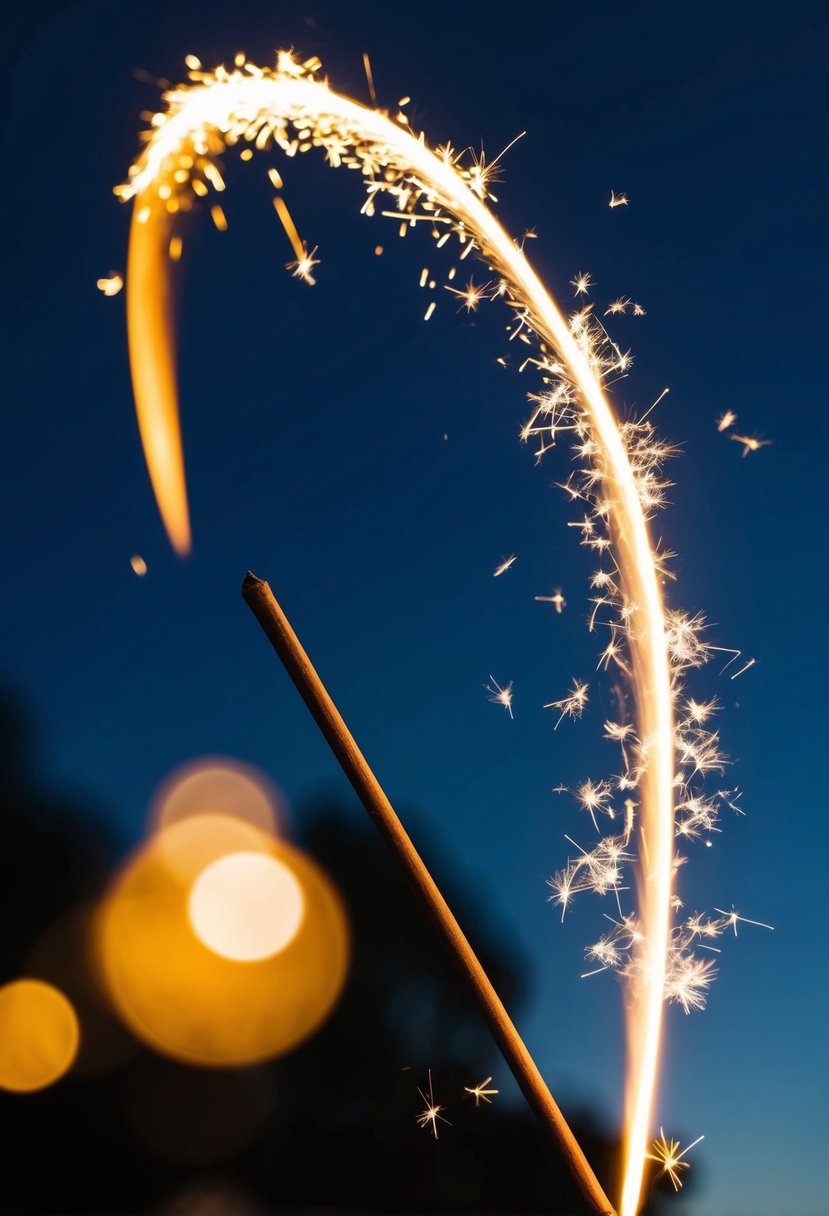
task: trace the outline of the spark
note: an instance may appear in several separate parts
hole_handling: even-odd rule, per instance
[[[737,414],[728,408],[716,421],[717,432],[723,432],[730,428],[737,420]]]
[[[632,302],[628,297],[619,297],[610,303],[604,314],[605,316],[612,315],[620,315],[626,313]]]
[[[470,277],[465,289],[461,290],[452,287],[447,284],[443,288],[460,299],[461,303],[460,307],[465,308],[469,312],[477,311],[478,306],[484,297],[486,289],[486,285],[476,285]]]
[[[310,252],[304,251],[302,256],[287,264],[287,268],[292,271],[292,276],[301,280],[310,285],[316,285],[316,280],[312,273],[313,268],[319,264],[319,259],[314,258],[314,254],[318,251],[316,245]]]
[[[148,568],[145,559],[140,555],[135,554],[131,557],[130,564],[133,571],[138,577],[142,577],[146,575]]]
[[[493,577],[499,577],[508,570],[510,569],[517,559],[516,555],[512,554],[500,563],[493,572]]]
[[[512,702],[513,696],[512,692],[513,686],[512,680],[502,688],[490,674],[490,684],[485,684],[484,687],[491,695],[489,697],[490,702],[499,704],[506,709],[511,719],[513,718]]]
[[[544,705],[544,708],[550,708],[560,710],[560,714],[555,728],[556,730],[565,716],[575,719],[581,718],[589,698],[589,685],[574,678],[572,682],[572,689],[564,698]]]
[[[560,588],[556,588],[551,596],[534,596],[535,602],[542,602],[551,603],[555,608],[557,614],[561,614],[563,609],[566,605],[566,601],[562,593]]]
[[[762,447],[771,445],[773,441],[755,436],[740,435],[735,433],[730,436],[731,440],[743,444],[742,456],[745,457],[751,452],[756,452]]]
[[[438,1130],[438,1120],[452,1126],[449,1122],[440,1112],[444,1110],[443,1106],[435,1103],[433,1092],[431,1070],[428,1073],[429,1083],[429,1091],[428,1096],[418,1086],[418,1092],[424,1104],[424,1110],[416,1116],[416,1122],[420,1128],[431,1128],[435,1139],[439,1139]]]
[[[364,51],[362,57],[372,107],[377,108],[377,99],[374,82],[372,69],[368,52]]]
[[[680,1141],[672,1139],[668,1141],[663,1130],[660,1126],[660,1137],[652,1144],[651,1151],[646,1154],[647,1159],[655,1161],[661,1166],[660,1175],[668,1175],[675,1191],[679,1191],[683,1185],[680,1175],[689,1168],[689,1163],[683,1159],[689,1151],[703,1140],[705,1136],[700,1136],[680,1152]]]
[[[716,908],[714,910],[724,917],[727,927],[732,928],[735,938],[738,934],[737,927],[738,923],[748,924],[774,931],[774,926],[766,923],[744,917],[738,914],[733,908],[728,912],[722,909]]]
[[[476,1107],[479,1107],[481,1101],[491,1104],[492,1100],[489,1095],[496,1095],[500,1092],[495,1088],[486,1088],[491,1085],[492,1077],[488,1076],[476,1086],[470,1087],[463,1087],[466,1093],[474,1097]]]
[[[646,310],[640,303],[634,302],[632,306],[632,316],[642,316],[646,315]]]
[[[122,289],[124,285],[124,281],[123,277],[120,273],[114,272],[108,277],[101,277],[96,282],[97,289],[103,294],[110,297],[118,294]]]
[[[611,198],[608,206],[612,209],[621,206],[625,206],[629,205],[629,198],[627,194],[622,192],[617,194],[615,191],[611,191]]]
[[[575,296],[586,294],[593,285],[592,277],[590,272],[579,272],[574,279],[570,281],[574,289]]]

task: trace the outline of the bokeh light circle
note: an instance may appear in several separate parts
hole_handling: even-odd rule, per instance
[[[340,897],[320,867],[299,850],[238,819],[220,814],[186,818],[151,838],[125,868],[102,903],[98,918],[97,943],[104,983],[119,1014],[138,1038],[173,1059],[203,1066],[233,1067],[257,1063],[290,1050],[310,1035],[330,1013],[341,991],[348,964],[348,930]],[[278,862],[290,872],[302,895],[302,913],[294,934],[277,953],[243,962],[223,956],[200,940],[190,916],[191,895],[201,876],[217,863],[242,853]]]
[[[241,962],[251,962],[269,958],[283,950],[294,938],[301,924],[304,912],[304,900],[301,886],[291,869],[276,857],[254,852],[240,852],[219,858],[204,869],[193,882],[188,901],[188,914],[196,934],[206,946],[221,956]]]
[[[154,830],[163,830],[187,818],[209,814],[219,814],[241,819],[270,834],[277,834],[284,814],[284,800],[272,781],[263,773],[253,767],[228,758],[212,756],[202,758],[180,766],[164,781],[154,795],[150,815]]]
[[[48,1087],[65,1074],[74,1062],[80,1039],[78,1021],[72,1005],[62,993],[52,985],[36,979],[19,979],[0,987],[0,1088],[17,1093],[28,1093]]]

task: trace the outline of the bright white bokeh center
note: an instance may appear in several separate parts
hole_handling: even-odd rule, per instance
[[[188,912],[194,931],[205,946],[221,956],[240,962],[259,961],[279,953],[294,939],[304,917],[304,898],[300,884],[288,866],[272,856],[255,852],[238,852],[218,859],[203,870],[193,884],[188,901]]]

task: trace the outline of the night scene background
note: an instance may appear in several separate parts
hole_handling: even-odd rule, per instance
[[[601,904],[586,896],[561,924],[544,882],[565,861],[580,815],[553,787],[615,770],[600,693],[581,722],[560,725],[540,706],[595,669],[597,640],[586,631],[591,566],[559,489],[571,464],[564,444],[537,466],[518,438],[528,386],[494,360],[506,352],[502,309],[457,314],[448,294],[427,325],[418,278],[432,246],[360,213],[360,183],[311,156],[280,165],[293,215],[320,258],[315,288],[294,280],[262,167],[232,164],[221,236],[205,215],[189,219],[180,282],[180,388],[195,548],[185,561],[171,553],[152,496],[134,423],[122,295],[105,299],[95,279],[124,269],[129,213],[111,194],[136,153],[142,112],[159,108],[158,78],[182,79],[186,52],[213,66],[239,51],[267,63],[280,46],[318,55],[337,89],[368,101],[362,54],[369,52],[380,105],[411,95],[410,118],[432,141],[497,151],[526,129],[505,158],[496,211],[513,234],[535,229],[529,257],[566,307],[575,273],[590,270],[600,304],[628,294],[648,313],[614,320],[613,335],[637,360],[613,394],[620,410],[643,410],[669,385],[656,416],[661,433],[682,447],[659,532],[679,556],[670,602],[708,614],[713,640],[757,661],[734,683],[712,666],[693,677],[695,693],[722,699],[721,731],[746,808],[680,874],[689,907],[727,907],[775,926],[726,938],[706,1012],[670,1010],[656,1122],[684,1143],[702,1134],[684,1192],[654,1201],[685,1216],[817,1216],[825,1211],[827,1092],[825,552],[828,9],[821,3],[674,6],[606,3],[203,3],[31,4],[6,16],[2,474],[2,982],[25,972],[49,927],[96,896],[145,834],[154,790],[180,764],[211,755],[259,767],[281,791],[285,833],[320,861],[346,898],[355,955],[345,996],[320,1034],[278,1064],[224,1074],[177,1066],[124,1039],[96,1075],[73,1074],[40,1095],[1,1097],[4,1212],[258,1212],[303,1208],[580,1211],[525,1112],[520,1096],[308,715],[238,595],[247,568],[269,580],[375,770],[489,965],[542,1072],[611,1187],[625,1061],[620,988],[611,972],[581,981],[584,945],[600,932]],[[491,1072],[500,1094],[490,1109],[457,1103],[438,1143],[414,1125],[427,1068],[448,1097]],[[745,458],[714,421],[731,408],[741,431],[773,441]],[[514,681],[514,721],[486,698],[489,678]],[[565,611],[534,601],[561,586]],[[610,190],[627,192],[631,205],[610,210]],[[517,563],[496,581],[491,571],[512,552]]]

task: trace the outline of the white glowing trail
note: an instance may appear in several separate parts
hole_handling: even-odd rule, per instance
[[[569,329],[568,324],[526,258],[483,201],[470,188],[447,158],[437,155],[409,131],[382,114],[338,94],[320,81],[279,76],[249,77],[234,72],[229,77],[176,90],[167,96],[173,112],[155,129],[122,195],[139,198],[133,216],[131,250],[149,238],[154,222],[143,200],[168,173],[171,159],[206,131],[242,138],[245,127],[263,117],[342,133],[349,142],[369,147],[378,164],[391,164],[454,216],[488,261],[502,274],[525,311],[528,325],[556,352],[578,390],[598,449],[625,602],[636,607],[630,618],[629,641],[636,693],[639,736],[646,748],[647,762],[641,789],[641,825],[640,922],[644,940],[640,955],[642,981],[630,1013],[631,1067],[626,1104],[627,1155],[620,1216],[634,1216],[638,1207],[659,1055],[667,958],[671,927],[671,883],[674,825],[673,800],[674,759],[671,679],[662,600],[651,541],[634,474],[614,413],[598,378]],[[171,419],[162,402],[142,400],[141,384],[135,381],[139,418],[146,409]],[[162,365],[170,358],[159,346],[160,336],[153,352]],[[135,377],[136,349],[130,344]]]

